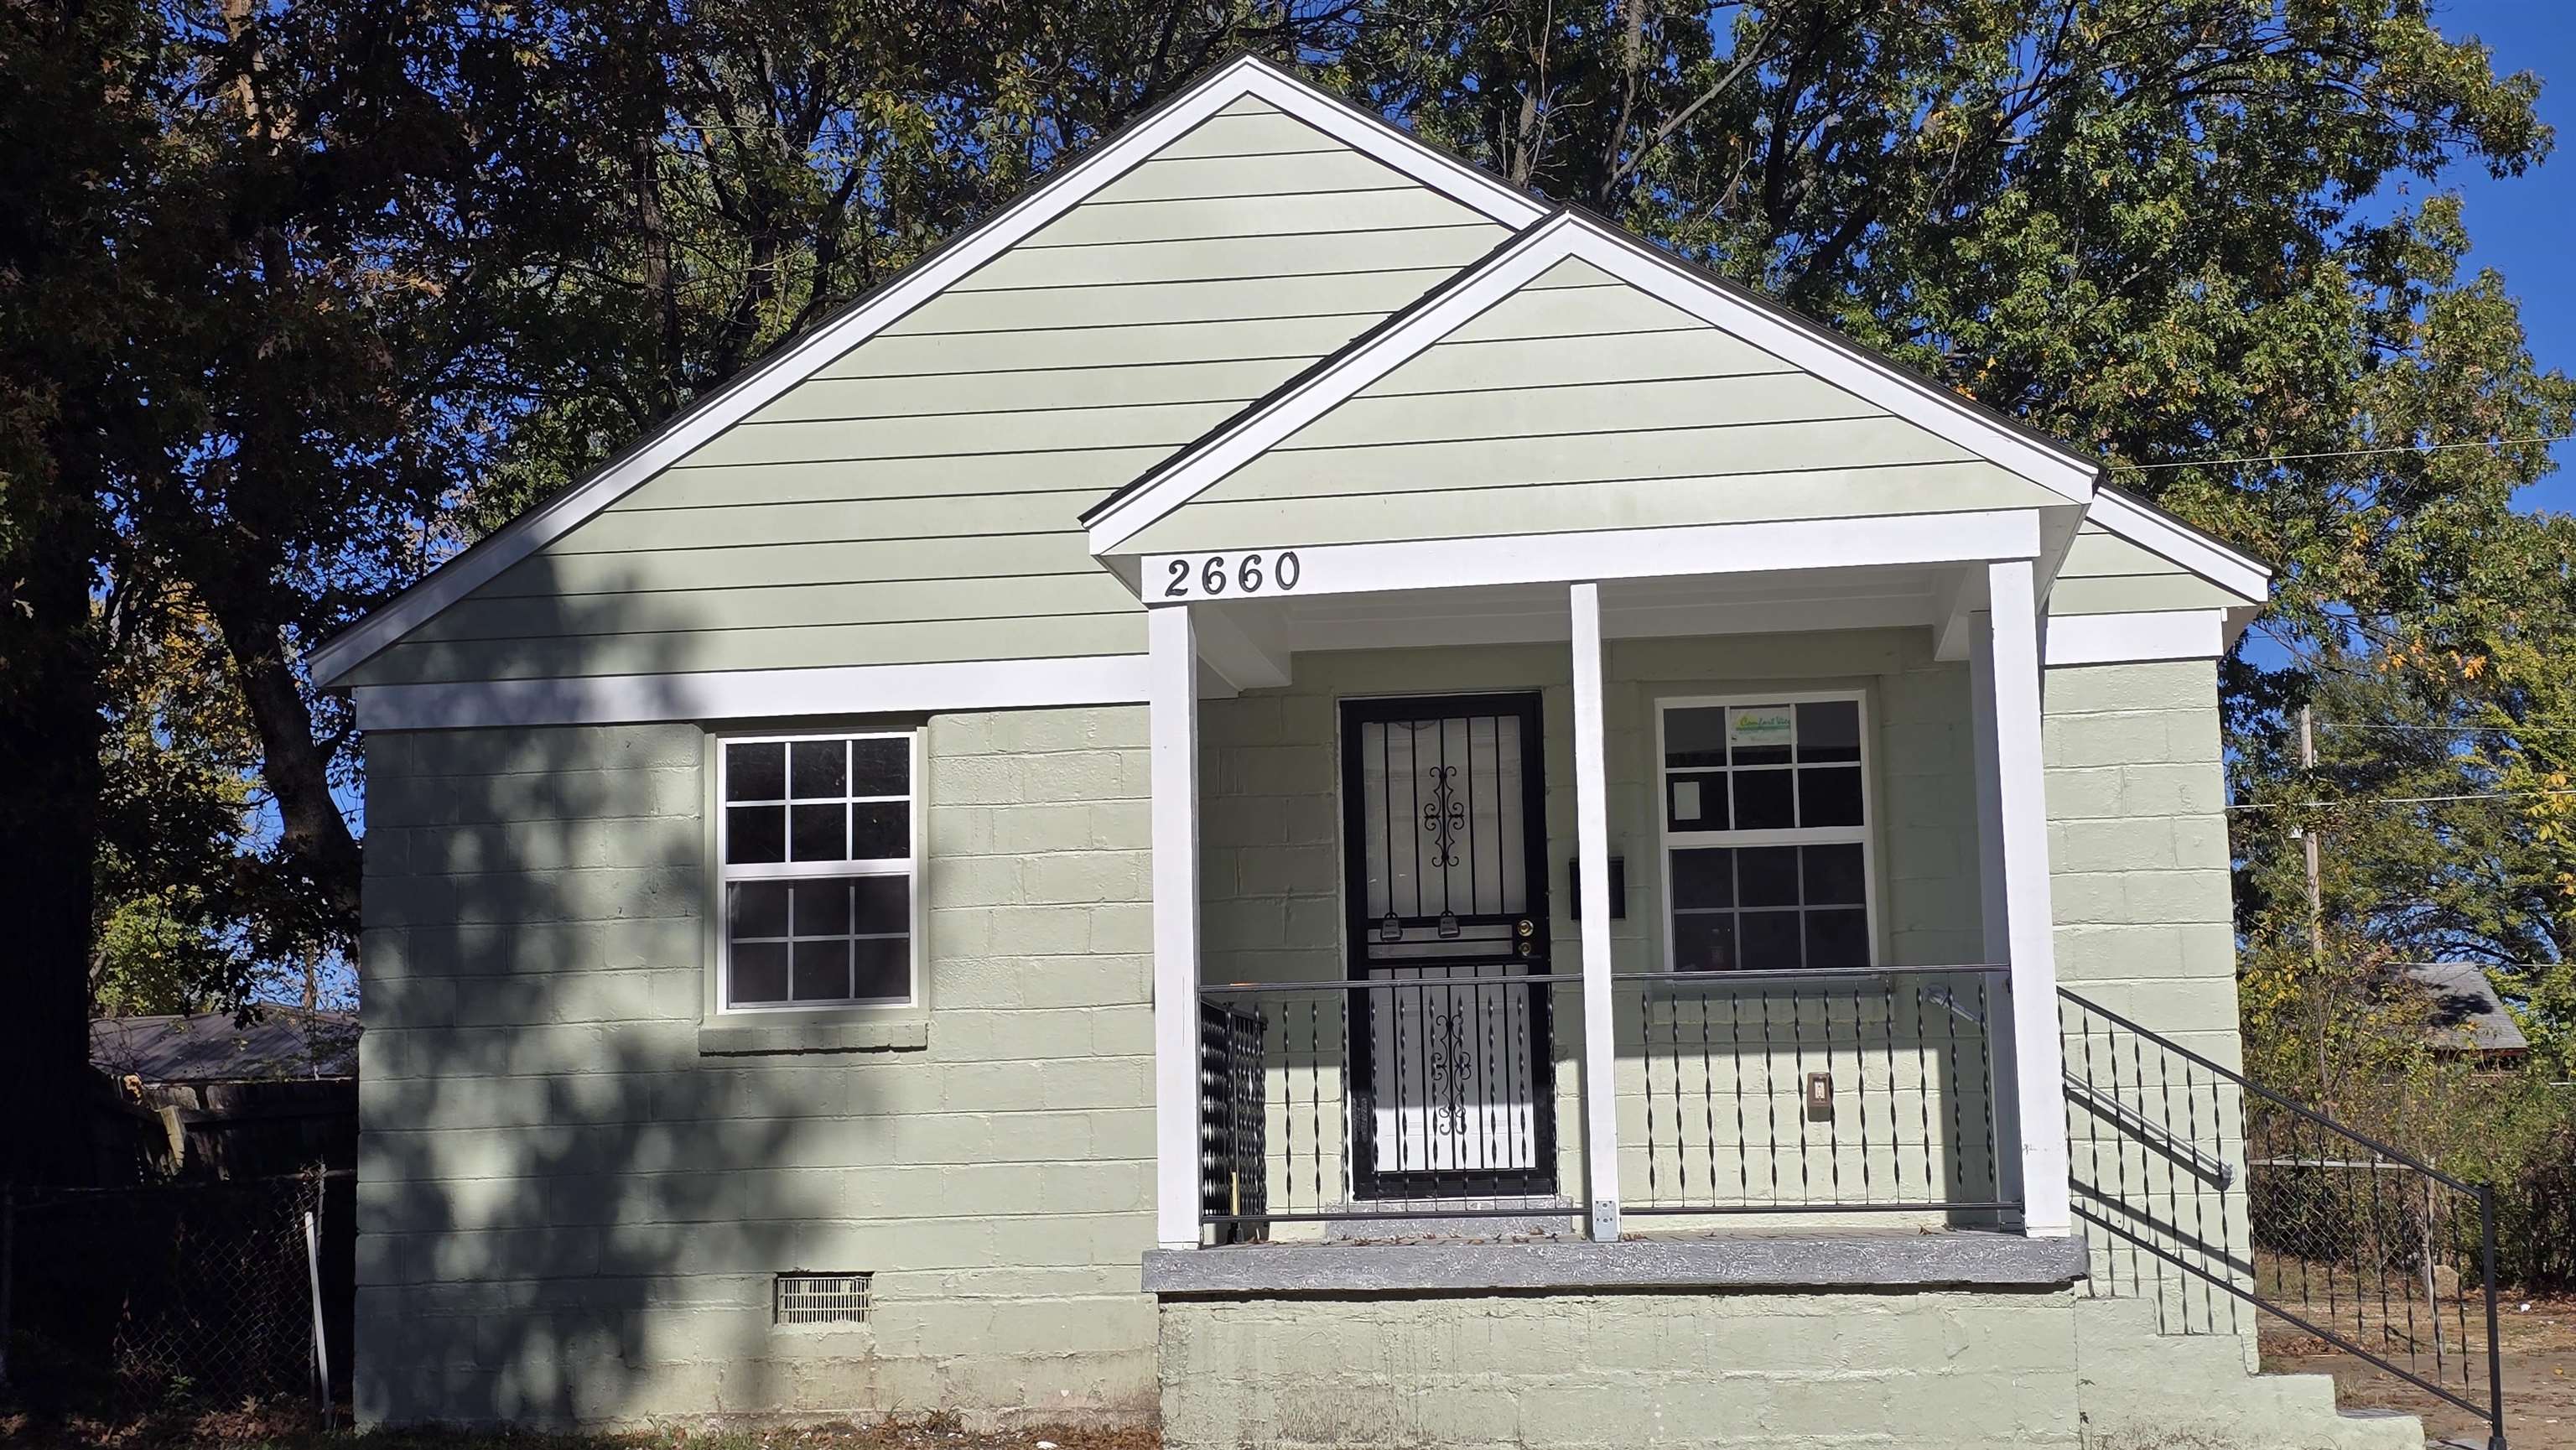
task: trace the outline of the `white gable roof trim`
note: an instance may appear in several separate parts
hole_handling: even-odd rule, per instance
[[[1538,221],[1483,262],[1454,278],[1086,514],[1094,555],[1114,553],[1121,544],[1562,262],[1578,259],[2078,504],[2091,503],[2100,464],[1834,336],[1773,304],[1674,258],[1585,213],[1567,208]]]
[[[1246,97],[1256,98],[1432,189],[1511,228],[1526,227],[1546,214],[1544,206],[1470,165],[1419,141],[1383,119],[1320,92],[1256,57],[1245,56],[1223,66],[1023,196],[981,226],[959,237],[804,337],[793,341],[573,487],[520,516],[312,651],[307,664],[315,684],[326,687],[469,593],[573,529],[846,352],[880,332],[1099,191],[1216,113]]]
[[[2098,489],[2086,517],[2117,537],[2147,550],[2258,606],[2268,601],[2272,570],[2256,559],[2192,527],[2120,489],[2106,484]]]

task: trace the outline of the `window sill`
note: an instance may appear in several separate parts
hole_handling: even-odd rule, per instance
[[[700,1056],[745,1056],[905,1051],[927,1049],[930,1023],[927,1014],[866,1019],[828,1018],[822,1020],[743,1022],[738,1019],[701,1024],[696,1036]]]

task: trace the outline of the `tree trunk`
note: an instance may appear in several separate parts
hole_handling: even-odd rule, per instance
[[[281,629],[257,607],[250,593],[259,586],[212,580],[202,583],[263,751],[263,779],[279,811],[283,853],[336,915],[344,938],[354,942],[359,924],[361,849],[331,792],[328,749],[315,739],[312,717],[284,655]]]
[[[71,477],[12,479],[16,549],[0,555],[0,780],[0,917],[8,931],[9,1004],[0,1015],[0,1081],[6,1084],[8,1111],[0,1116],[0,1168],[13,1183],[85,1183],[92,1175],[85,1135],[89,1112],[88,989],[102,727],[101,652],[90,599],[97,522],[84,470],[64,465]],[[58,464],[77,445],[59,428],[50,440]]]

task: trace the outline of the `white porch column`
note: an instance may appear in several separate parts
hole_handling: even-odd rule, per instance
[[[1980,962],[1999,965],[2012,960],[2007,908],[1994,685],[1994,659],[1991,612],[1980,610],[1966,616],[1970,671],[1975,797],[1979,846],[1982,940]],[[2000,1198],[2018,1202],[2023,1196],[2018,1059],[2014,1038],[2014,1002],[2010,994],[1998,991],[1989,998],[1989,1038],[1995,1084],[2013,1086],[1996,1094],[1992,1109],[1997,1146],[1997,1187]]]
[[[1149,609],[1148,683],[1151,808],[1151,859],[1157,1171],[1157,1240],[1164,1249],[1188,1249],[1200,1246],[1200,1170],[1197,1005],[1200,980],[1199,949],[1198,749],[1195,629],[1188,605]]]
[[[1573,715],[1579,888],[1584,906],[1580,930],[1582,946],[1583,1065],[1580,1077],[1584,1116],[1586,1194],[1590,1235],[1596,1241],[1615,1241],[1620,1235],[1617,1125],[1615,1105],[1611,923],[1602,650],[1598,583],[1583,582],[1570,585]]]
[[[2046,823],[2041,722],[2041,664],[2033,560],[1988,563],[1989,611],[1978,642],[1985,667],[1980,703],[1991,712],[1993,763],[1992,818],[1995,828],[1988,842],[1987,943],[2003,945],[2011,979],[2011,1077],[2025,1234],[2062,1237],[2072,1232]],[[1984,775],[1986,743],[1981,737],[1979,767]],[[2000,906],[2001,930],[1992,913]]]

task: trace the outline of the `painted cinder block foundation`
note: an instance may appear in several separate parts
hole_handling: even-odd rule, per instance
[[[1231,1450],[1235,1447],[1485,1446],[1578,1447],[1876,1444],[1987,1449],[2076,1446],[2076,1348],[2069,1327],[2075,1296],[2063,1289],[2019,1293],[1743,1294],[1660,1292],[1167,1302],[1162,1313],[1164,1439],[1170,1450]]]
[[[1441,1292],[1165,1298],[1160,1312],[1162,1437],[1167,1450],[1380,1450],[1402,1447],[1610,1450],[1614,1447],[1912,1447],[1994,1450],[2418,1450],[2424,1434],[2413,1417],[2339,1414],[2326,1376],[2248,1376],[2237,1337],[2160,1335],[2151,1303],[2086,1298],[2078,1287],[1850,1288],[1764,1292],[1643,1287],[1574,1293]]]

